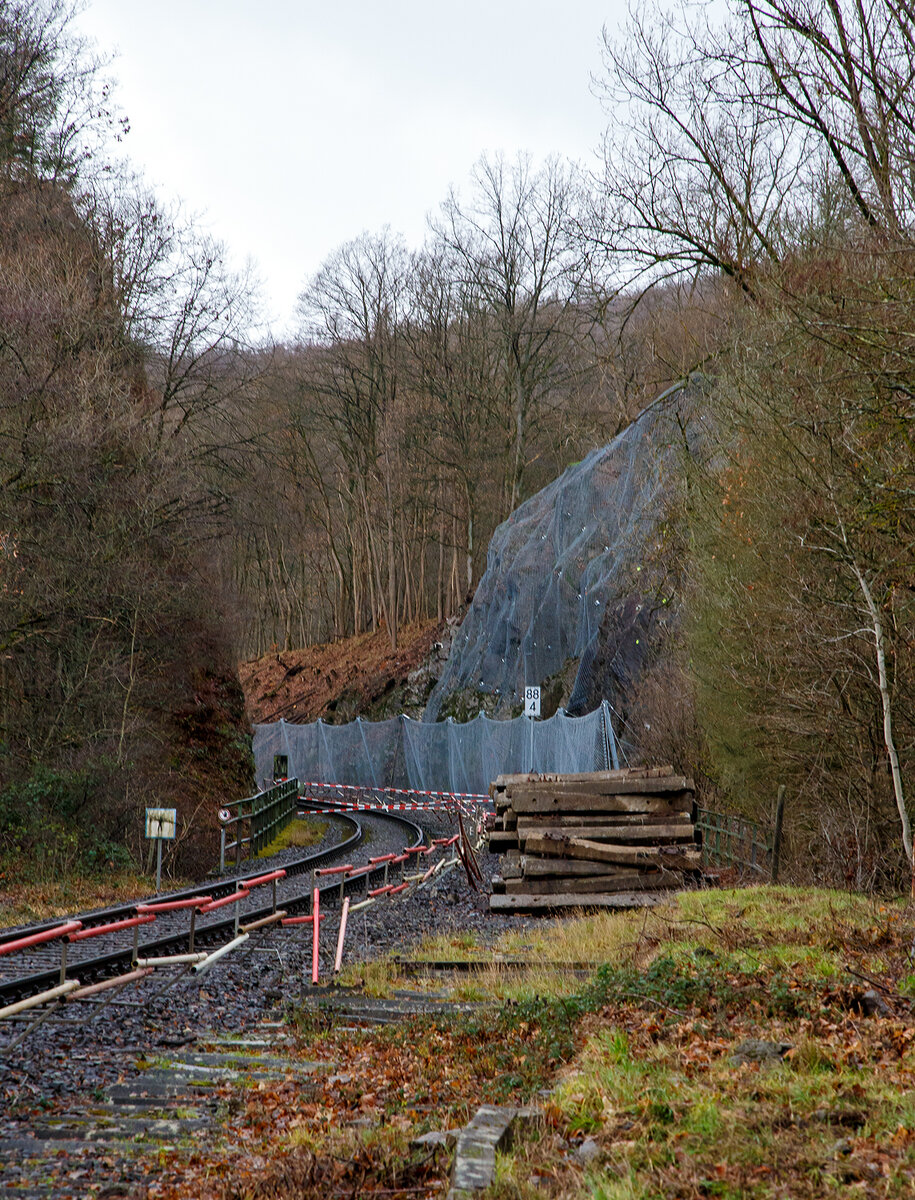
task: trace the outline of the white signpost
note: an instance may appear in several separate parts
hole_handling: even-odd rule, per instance
[[[177,810],[165,808],[145,808],[145,830],[147,839],[155,839],[157,843],[157,858],[156,889],[157,895],[161,886],[162,844],[164,840],[172,840],[176,839],[177,815]]]
[[[530,717],[539,717],[541,712],[541,690],[539,686],[535,687],[525,687],[524,698],[524,714]]]

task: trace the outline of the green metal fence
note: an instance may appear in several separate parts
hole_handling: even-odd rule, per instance
[[[703,834],[703,856],[707,864],[732,867],[752,872],[761,877],[770,878],[773,866],[773,843],[759,824],[744,818],[698,807],[696,824]]]
[[[298,780],[292,779],[282,781],[254,796],[230,802],[221,811],[220,873],[224,873],[226,858],[234,855],[236,866],[240,865],[244,852],[249,857],[255,856],[280,834],[296,815],[298,798]],[[229,842],[229,835],[235,839]]]

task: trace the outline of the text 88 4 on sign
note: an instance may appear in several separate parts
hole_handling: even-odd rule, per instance
[[[540,687],[526,687],[524,695],[524,714],[531,717],[539,717],[541,710],[541,691]]]

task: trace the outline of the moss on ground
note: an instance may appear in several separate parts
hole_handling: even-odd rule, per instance
[[[329,822],[307,817],[294,819],[271,843],[260,852],[258,858],[268,858],[290,847],[299,848],[309,848],[320,844],[329,830]]]

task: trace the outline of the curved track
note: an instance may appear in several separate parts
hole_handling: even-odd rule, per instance
[[[102,982],[130,970],[135,957],[148,958],[178,954],[188,951],[190,932],[189,909],[160,914],[152,928],[161,936],[143,941],[144,925],[134,949],[134,927],[112,932],[67,946],[67,976],[78,978],[83,985]],[[310,913],[315,870],[353,857],[353,853],[366,839],[365,823],[382,822],[387,829],[401,829],[411,849],[423,844],[425,834],[414,821],[390,813],[363,814],[362,822],[340,813],[340,818],[353,827],[353,833],[335,846],[282,865],[287,875],[276,882],[276,906],[291,916]],[[0,955],[0,1008],[57,986],[61,976],[61,941],[50,941],[31,950]],[[271,916],[275,912],[270,886],[253,890],[248,897],[217,911],[218,916],[195,924],[194,950],[213,949],[230,939],[236,931],[237,919],[249,924]],[[188,900],[205,894],[215,900],[233,895],[244,883],[265,873],[265,867],[255,871],[154,898],[155,902]],[[76,916],[86,929],[135,918],[138,904],[151,902],[152,898]],[[1,932],[0,949],[14,940],[58,928],[64,921],[59,919]],[[372,887],[385,875],[385,864],[379,864],[356,878],[343,881],[343,895]],[[342,892],[339,878],[332,882],[318,883],[322,906],[333,904]],[[21,972],[26,955],[31,969],[26,975]],[[304,890],[302,877],[309,879]]]

